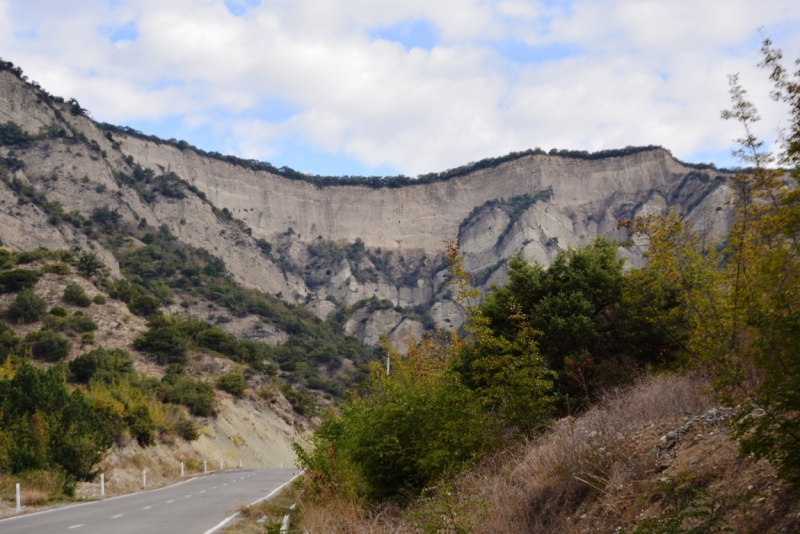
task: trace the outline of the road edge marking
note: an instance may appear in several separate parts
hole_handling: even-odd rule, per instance
[[[200,474],[172,484],[158,488],[143,490],[87,502],[72,503],[51,509],[19,514],[14,516],[0,519],[0,524],[5,522],[41,514],[51,513],[56,511],[85,506],[124,498],[139,494],[156,492],[207,477],[212,476],[219,471],[213,471],[206,474]]]
[[[304,473],[305,469],[300,472],[271,492],[266,496],[256,500],[248,505],[247,507],[251,507],[272,497],[273,496]],[[212,534],[223,527],[228,523],[239,515],[238,511],[226,518],[218,524],[202,534]]]

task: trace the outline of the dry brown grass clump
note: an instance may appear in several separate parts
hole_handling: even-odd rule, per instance
[[[313,533],[365,534],[430,532],[521,533],[631,532],[643,518],[661,515],[664,507],[657,497],[650,498],[660,481],[683,478],[687,473],[714,497],[734,504],[720,520],[737,532],[800,532],[800,526],[794,519],[800,509],[795,497],[775,479],[774,469],[765,462],[738,458],[736,445],[715,413],[713,399],[703,394],[706,382],[698,376],[659,375],[646,377],[630,388],[609,392],[595,407],[579,417],[569,417],[556,422],[550,430],[524,444],[495,455],[464,475],[452,486],[444,486],[416,501],[405,509],[389,506],[370,508],[348,501],[333,500],[304,506],[302,527]]]
[[[28,506],[32,506],[39,505],[43,504],[49,500],[49,496],[47,492],[37,489],[26,489],[20,491],[21,503]]]

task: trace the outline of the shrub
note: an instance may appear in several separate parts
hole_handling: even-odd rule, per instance
[[[78,260],[77,269],[82,276],[89,278],[102,273],[106,268],[105,264],[99,259],[96,254],[83,252]]]
[[[155,441],[155,431],[156,427],[149,410],[145,404],[138,404],[130,409],[126,416],[126,422],[130,431],[132,436],[136,439],[140,446],[145,447],[152,445]]]
[[[51,263],[44,266],[43,271],[47,273],[55,274],[61,276],[67,275],[71,273],[71,269],[69,265],[62,262],[56,263]]]
[[[87,307],[91,305],[92,301],[88,296],[83,288],[78,284],[73,282],[66,286],[63,295],[64,302],[82,307]]]
[[[194,441],[200,438],[200,433],[195,422],[191,419],[182,419],[178,424],[176,428],[177,431],[180,436],[187,441]]]
[[[103,295],[99,294],[92,299],[93,304],[94,303],[99,305],[103,305],[106,304],[106,299]]]
[[[40,278],[40,274],[35,271],[24,269],[16,269],[14,270],[0,273],[0,293],[11,293],[26,289],[32,288]]]
[[[58,317],[68,317],[69,313],[67,309],[61,306],[56,306],[50,310],[49,314]]]
[[[31,332],[25,337],[25,341],[30,344],[34,356],[47,361],[57,361],[66,357],[69,353],[71,344],[69,340],[63,336],[55,332],[48,330],[39,330],[41,331]]]
[[[136,315],[144,317],[150,317],[156,314],[161,306],[161,302],[159,298],[139,293],[134,296],[128,303],[129,310]]]
[[[154,356],[158,362],[162,364],[177,363],[184,363],[186,359],[187,344],[182,334],[175,327],[166,327],[148,331],[142,336],[134,340],[134,347],[138,350],[148,353]]]
[[[210,385],[200,381],[185,377],[178,377],[172,386],[164,389],[164,400],[168,402],[183,404],[187,406],[194,415],[204,417],[212,415],[214,402],[214,390]]]
[[[27,323],[38,321],[47,310],[47,302],[43,299],[39,297],[30,289],[23,289],[17,296],[9,308],[9,314],[13,319]]]
[[[0,124],[0,146],[27,146],[30,140],[30,136],[24,131],[20,125],[12,121],[9,121],[4,124]]]
[[[247,387],[246,381],[243,375],[239,373],[231,372],[220,377],[217,381],[216,385],[218,389],[225,391],[237,397],[241,397]]]
[[[45,371],[25,361],[17,368],[13,378],[0,379],[0,405],[4,406],[0,418],[0,443],[4,437],[9,437],[7,452],[8,463],[0,468],[17,473],[45,469],[64,472],[73,480],[91,480],[96,473],[95,467],[114,441],[110,426],[95,411],[93,405],[80,389],[69,391],[64,381],[62,368],[58,366]]]
[[[84,383],[88,383],[97,373],[102,371],[105,379],[114,378],[125,377],[131,374],[133,370],[133,362],[126,350],[118,349],[113,349],[109,350],[101,347],[79,356],[74,360],[69,363],[69,369],[72,380]]]

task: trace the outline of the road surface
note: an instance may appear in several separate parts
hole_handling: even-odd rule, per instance
[[[300,471],[292,469],[267,469],[263,470],[230,470],[192,479],[172,486],[148,491],[11,518],[0,521],[0,534],[43,534],[56,533],[79,534],[205,534],[237,511],[241,506],[262,499],[292,479]]]

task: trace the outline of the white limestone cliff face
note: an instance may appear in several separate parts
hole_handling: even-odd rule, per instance
[[[448,298],[444,280],[443,250],[448,239],[457,241],[464,255],[465,265],[481,288],[504,282],[506,261],[519,251],[529,260],[547,264],[564,248],[589,244],[597,235],[625,239],[617,227],[618,220],[675,209],[688,214],[688,219],[714,233],[723,233],[729,225],[731,208],[726,202],[730,192],[722,172],[692,168],[674,159],[667,150],[655,149],[618,157],[579,159],[550,155],[531,155],[444,181],[394,188],[337,185],[323,187],[263,171],[257,172],[165,143],[116,133],[110,137],[87,117],[72,115],[66,105],[49,103],[37,97],[33,89],[8,72],[0,72],[0,122],[14,121],[33,134],[54,123],[97,144],[97,148],[60,139],[41,141],[15,152],[25,161],[24,178],[66,208],[88,215],[94,207],[107,204],[130,222],[145,218],[154,229],[164,224],[181,240],[223,258],[229,271],[241,283],[307,306],[320,318],[368,299],[387,301],[405,312],[362,314],[349,330],[362,341],[373,345],[383,332],[398,341],[409,334],[420,334],[426,313],[438,328],[453,329],[463,325],[463,310]],[[21,249],[37,245],[82,249],[93,247],[118,274],[113,257],[98,243],[90,243],[80,231],[47,225],[46,217],[37,206],[18,206],[13,193],[0,183],[0,236],[6,245]],[[151,203],[143,202],[132,188],[119,185],[113,172],[132,172],[127,157],[158,174],[173,172],[206,195],[208,202],[193,194],[179,200],[160,197]],[[340,258],[326,262],[309,254],[307,247],[322,238],[344,245],[362,240],[368,252],[355,259]],[[521,195],[540,198],[518,214],[503,203]],[[215,214],[211,205],[228,210],[249,227],[251,235]],[[639,250],[619,249],[631,266],[641,265]],[[273,244],[273,262],[257,247],[259,237]]]

